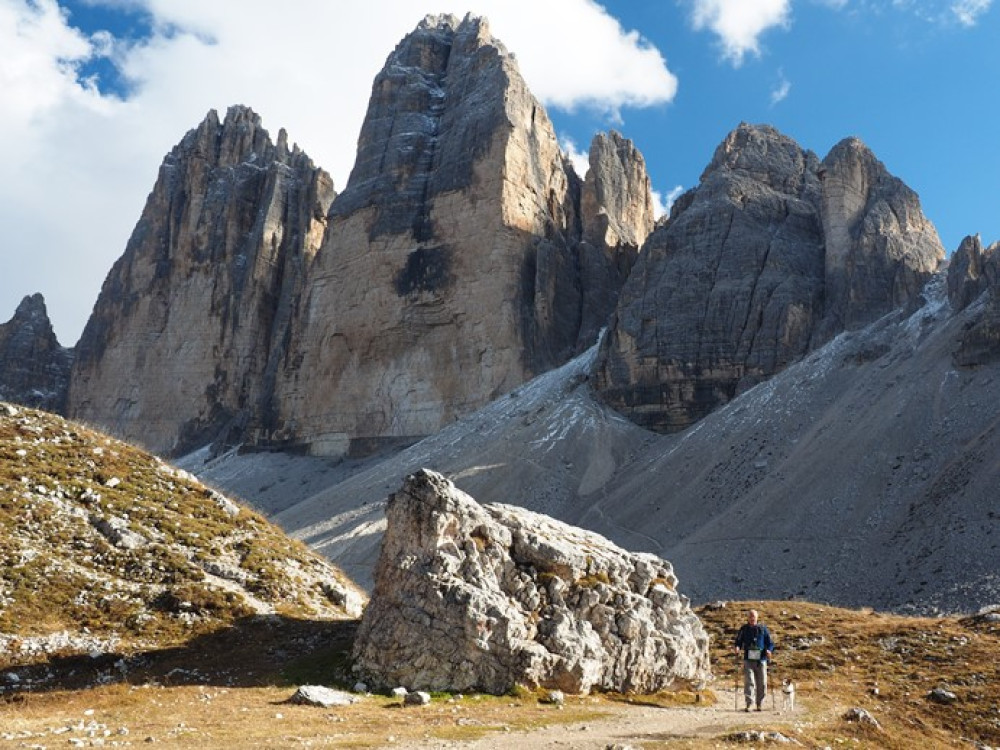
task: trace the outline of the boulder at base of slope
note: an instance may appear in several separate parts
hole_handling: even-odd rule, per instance
[[[376,571],[374,591],[361,623],[354,649],[356,669],[374,682],[430,690],[505,692],[519,684],[585,694],[593,689],[626,692],[655,692],[679,681],[705,679],[709,673],[708,636],[685,598],[676,592],[677,580],[669,563],[649,554],[630,554],[600,536],[518,507],[499,504],[481,505],[441,475],[424,469],[406,478],[403,487],[388,499],[386,530]]]

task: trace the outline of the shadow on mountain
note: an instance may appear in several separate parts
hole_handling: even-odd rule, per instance
[[[47,661],[14,663],[0,669],[0,702],[16,701],[18,694],[85,689],[114,684],[154,684],[166,686],[207,685],[222,687],[255,687],[312,684],[344,686],[353,683],[349,658],[359,620],[313,621],[270,615],[244,618],[227,627],[197,636],[180,645],[126,653],[53,655]]]

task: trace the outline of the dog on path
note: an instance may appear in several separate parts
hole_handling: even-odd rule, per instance
[[[782,697],[782,711],[794,711],[795,697],[795,684],[789,679],[787,678],[783,680],[781,689]]]

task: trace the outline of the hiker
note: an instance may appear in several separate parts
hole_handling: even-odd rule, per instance
[[[763,702],[767,691],[767,669],[768,661],[775,647],[767,627],[758,622],[758,611],[750,610],[747,616],[747,623],[740,628],[735,640],[735,653],[743,652],[745,711],[749,711],[751,704],[755,702],[757,711],[761,711]]]

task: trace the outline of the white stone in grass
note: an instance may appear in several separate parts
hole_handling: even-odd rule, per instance
[[[350,705],[357,702],[357,698],[349,693],[328,688],[324,686],[300,686],[294,695],[288,699],[290,703],[319,706],[325,708]]]

